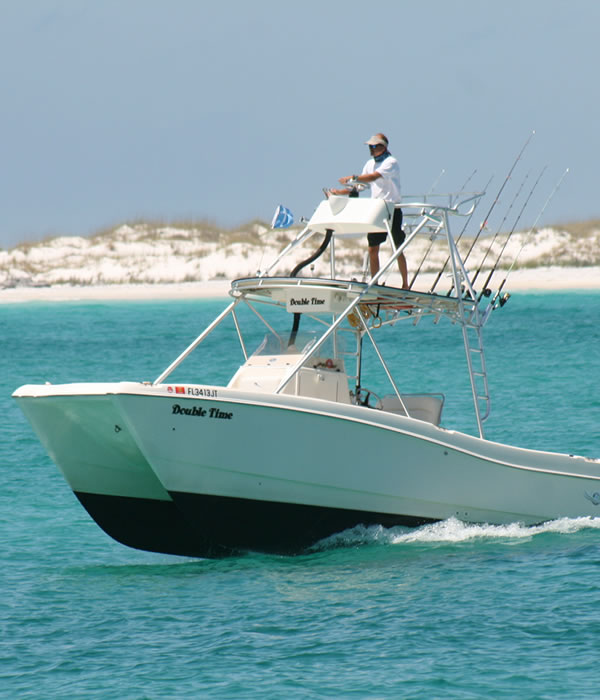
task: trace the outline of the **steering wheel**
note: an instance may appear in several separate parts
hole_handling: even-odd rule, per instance
[[[379,410],[383,410],[383,404],[381,398],[376,394],[372,391],[361,387],[358,391],[356,395],[356,400],[357,404],[363,406]]]
[[[359,182],[355,180],[349,180],[346,184],[346,186],[355,189],[360,192],[366,189],[367,189],[368,185],[365,183]]]
[[[345,185],[341,185],[337,188],[328,189],[324,190],[327,197],[330,194],[334,194],[334,196],[344,196],[342,195],[335,195],[333,189],[348,189],[353,190],[357,193],[364,190],[369,186],[367,184],[358,182],[354,180],[349,180]]]

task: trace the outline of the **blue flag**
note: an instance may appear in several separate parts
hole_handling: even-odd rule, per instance
[[[272,228],[278,228],[280,229],[287,228],[294,223],[294,219],[293,215],[291,211],[285,207],[279,205],[275,212],[272,223]]]

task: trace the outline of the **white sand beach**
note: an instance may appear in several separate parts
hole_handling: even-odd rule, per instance
[[[102,300],[160,300],[198,298],[227,298],[231,282],[223,280],[213,281],[164,284],[132,284],[86,285],[77,286],[69,285],[60,285],[44,287],[19,287],[0,289],[0,303],[81,301]]]
[[[182,299],[227,298],[231,282],[224,280],[210,281],[163,284],[60,285],[37,287],[22,286],[0,289],[0,303],[47,302],[103,300],[157,300]],[[513,270],[503,288],[507,292],[578,290],[600,290],[600,266],[580,267],[565,267],[556,266]],[[431,273],[422,273],[416,283],[414,289],[428,291],[436,276]],[[496,289],[503,281],[506,272],[498,270],[491,283],[492,289]],[[387,284],[396,285],[400,281],[395,274],[391,274]]]
[[[183,228],[140,223],[132,226],[126,225],[93,237],[57,237],[31,245],[25,244],[6,251],[0,250],[0,303],[72,301],[83,300],[130,300],[227,298],[231,280],[263,273],[287,275],[292,267],[315,251],[316,243],[310,238],[290,254],[284,263],[269,267],[298,232],[291,229],[277,233],[257,223],[237,232],[212,232],[205,227]],[[480,269],[475,287],[479,290],[487,281],[489,272],[501,258],[504,269],[498,268],[487,286],[495,292],[512,268],[503,289],[511,293],[529,290],[544,291],[600,289],[600,230],[592,221],[582,234],[571,233],[562,229],[544,228],[531,235],[527,231],[501,235],[473,240],[467,237],[459,244],[472,276]],[[445,294],[451,286],[446,243],[424,236],[415,239],[406,252],[410,278],[414,271],[421,270],[412,289],[428,292],[435,283],[439,269],[446,269],[435,288],[436,293]],[[350,239],[337,242],[335,256],[336,276],[342,279],[360,278],[368,265],[365,241]],[[303,276],[330,277],[330,258],[327,254],[303,271]],[[383,279],[389,286],[400,286],[400,278],[396,270]]]

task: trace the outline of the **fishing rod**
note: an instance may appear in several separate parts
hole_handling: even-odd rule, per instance
[[[519,197],[524,186],[529,176],[529,173],[527,173],[511,202],[491,241],[479,265],[470,284],[474,287],[477,278],[482,269],[484,264],[496,241],[512,209],[512,208]]]
[[[491,295],[491,291],[488,286],[493,275],[494,274],[508,244],[529,202],[531,197],[548,166],[544,166],[529,193],[519,213],[516,218],[510,231],[485,282],[478,298],[478,302],[481,301],[482,297]]]
[[[469,183],[477,173],[477,169],[476,167],[473,171],[465,181],[454,198],[450,200],[451,207],[452,206],[453,206],[459,196],[459,194],[463,192]]]
[[[511,177],[513,172],[526,148],[535,134],[535,131],[532,131],[513,163],[492,204],[486,216],[482,222],[478,231],[462,263],[465,265],[470,255],[482,232],[487,225],[488,220],[496,205],[497,204],[504,189]],[[450,296],[454,288],[454,284],[453,282],[446,296]]]
[[[426,259],[431,251],[435,241],[435,235],[439,230],[441,223],[436,230],[431,234],[431,238],[429,246],[424,255],[422,259],[409,284],[408,289],[411,290],[415,281],[419,274]]]
[[[490,308],[496,308],[496,304],[499,298],[503,288],[507,280],[515,265],[518,258],[529,239],[542,215],[552,199],[560,187],[570,168],[566,168],[566,169],[554,187],[536,218],[533,224],[525,237],[521,246],[499,288],[490,303]],[[504,306],[509,296],[507,293],[505,296],[500,299],[499,304],[500,306]]]
[[[526,148],[535,134],[535,131],[532,131],[512,165],[512,166],[500,188],[486,216],[481,224],[478,232],[474,239],[472,244],[463,261],[465,265],[472,251],[472,250],[482,232],[487,225],[490,216],[498,202],[503,191],[511,177],[514,170]]]
[[[424,255],[416,271],[413,276],[411,281],[408,287],[409,290],[412,289],[414,283],[421,270],[424,263],[431,251],[435,241],[435,235],[436,231],[432,234],[429,246]],[[460,193],[466,188],[468,184],[477,172],[477,169],[475,169],[462,185],[459,190]],[[453,206],[455,200],[450,199],[451,206]],[[442,170],[440,177],[446,171]],[[429,194],[430,194],[434,186],[431,187]]]
[[[445,173],[446,172],[444,168],[442,168],[439,174],[432,184],[427,192],[424,196],[424,200],[426,203],[427,198],[431,195],[440,180]],[[420,270],[425,258],[423,258],[417,272],[413,277],[408,287],[409,291],[411,289],[419,270]],[[426,252],[425,257],[428,256]]]
[[[460,241],[468,226],[481,200],[480,198],[476,203],[472,211],[468,217],[460,233],[456,239],[456,244]],[[450,254],[446,259],[433,284],[428,293],[430,294],[434,291],[446,268],[450,260]],[[486,192],[493,179],[493,176],[491,176],[483,189],[483,195]]]
[[[446,172],[444,168],[442,168],[437,178],[435,179],[430,188],[426,194],[425,197],[427,197],[432,194],[441,178],[445,173]]]

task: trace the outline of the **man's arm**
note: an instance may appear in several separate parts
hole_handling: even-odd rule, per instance
[[[357,175],[345,176],[339,179],[339,182],[344,185],[353,182],[355,183],[368,184],[382,177],[379,172],[375,171],[376,172]],[[330,192],[335,195],[343,195],[350,194],[352,190],[350,187],[345,189],[331,189]]]
[[[376,180],[382,176],[378,171],[374,171],[376,172],[357,175],[346,176],[339,179],[340,184],[347,184],[351,180],[355,181],[355,182],[367,184]]]

